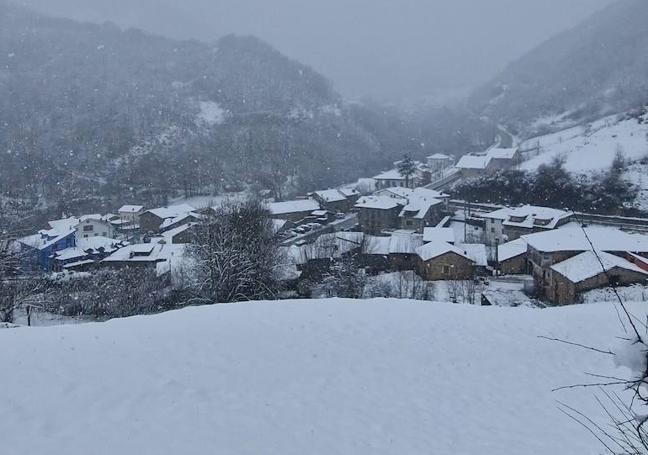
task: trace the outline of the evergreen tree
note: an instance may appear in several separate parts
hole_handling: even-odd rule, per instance
[[[417,170],[417,166],[415,162],[411,158],[409,155],[405,155],[403,160],[399,162],[397,167],[399,174],[405,178],[406,186],[408,189],[410,186],[410,181],[411,177],[415,174]]]

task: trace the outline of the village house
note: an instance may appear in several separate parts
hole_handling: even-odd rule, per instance
[[[528,246],[525,240],[520,238],[516,240],[502,244],[497,247],[497,256],[496,261],[498,265],[499,272],[504,275],[516,275],[529,274],[530,270],[527,259],[527,254]]]
[[[468,280],[474,278],[474,267],[475,263],[468,255],[465,250],[440,240],[436,240],[419,247],[416,251],[418,257],[417,272],[421,278],[427,281],[454,280]]]
[[[283,250],[291,262],[295,264],[303,279],[320,280],[328,273],[334,261],[346,257],[353,257],[357,256],[361,253],[364,239],[364,234],[360,232],[339,232],[333,233],[325,234],[317,238],[313,243],[300,246],[295,245],[288,247],[284,247]]]
[[[328,190],[319,191],[309,194],[309,196],[316,200],[323,208],[333,213],[350,211],[357,199],[358,198],[348,198],[341,190],[335,189],[330,189]]]
[[[485,219],[485,241],[487,245],[492,246],[500,245],[518,239],[524,235],[556,229],[571,222],[573,218],[573,213],[566,211],[544,207],[526,205],[526,206],[514,208],[503,208],[487,214],[480,214],[479,217]]]
[[[423,235],[415,234],[404,232],[396,232],[390,236],[389,251],[389,255],[390,269],[394,271],[412,271],[416,270],[418,260],[417,249],[423,245]]]
[[[437,153],[427,157],[427,165],[429,169],[433,174],[437,174],[452,166],[454,159],[446,154]]]
[[[385,196],[368,196],[360,198],[354,206],[358,214],[358,221],[361,229],[364,233],[372,235],[378,235],[387,230],[396,228],[399,224],[399,215],[406,204],[404,200]]]
[[[139,244],[129,245],[118,250],[98,263],[101,267],[113,269],[148,269],[157,271],[160,267],[160,263],[165,265],[163,267],[169,268],[172,261],[182,262],[185,252],[185,246],[160,243],[150,243],[146,244]]]
[[[138,205],[124,205],[118,210],[118,214],[120,221],[119,225],[128,225],[132,226],[135,225],[139,226],[139,219],[141,215],[144,211],[144,206]]]
[[[198,223],[192,222],[187,224],[183,224],[171,229],[164,231],[161,236],[165,243],[170,244],[189,244],[193,242],[196,237],[197,233]]]
[[[617,229],[598,227],[581,228],[575,227],[568,227],[561,229],[528,235],[521,238],[528,244],[527,256],[537,290],[540,295],[557,304],[565,304],[574,303],[580,292],[612,284],[631,284],[645,279],[639,271],[646,271],[627,258],[632,256],[644,258],[648,257],[648,237],[629,234]],[[604,271],[597,256],[606,260],[602,261],[608,265]]]
[[[488,174],[491,158],[486,155],[463,155],[455,166],[461,173],[464,178],[476,178]]]
[[[447,195],[423,188],[418,188],[413,190],[407,199],[407,203],[403,208],[399,215],[401,228],[411,230],[422,233],[424,228],[436,225],[440,221],[444,218],[447,205],[447,199],[441,199]]]
[[[391,236],[374,236],[366,235],[364,241],[360,259],[361,265],[367,269],[368,274],[373,275],[380,273],[389,271],[391,266],[390,257],[389,258],[391,240]]]
[[[162,233],[182,227],[190,224],[194,225],[202,220],[203,216],[196,212],[190,212],[178,216],[174,218],[168,218],[163,221],[159,228],[159,232]]]
[[[277,202],[269,204],[268,208],[272,219],[280,219],[290,221],[296,223],[302,220],[308,216],[313,212],[321,209],[320,203],[313,199],[300,199],[289,201]]]
[[[188,218],[186,217],[195,212],[195,208],[187,204],[181,204],[172,206],[153,209],[148,210],[139,215],[140,232],[145,233],[158,233],[163,227],[170,229],[177,226],[179,220],[184,219],[188,222],[196,221],[194,217]]]
[[[52,269],[52,262],[56,252],[70,248],[75,246],[77,241],[76,230],[78,223],[78,219],[74,217],[49,222],[49,229],[41,230],[36,234],[18,239],[17,244],[22,252],[22,262],[21,266],[24,270],[48,272]]]
[[[648,272],[622,257],[601,251],[601,252],[586,251],[551,267],[551,284],[547,289],[547,296],[549,300],[559,305],[567,305],[575,303],[579,294],[591,290],[611,285],[620,286],[648,281]]]
[[[518,148],[495,148],[489,150],[487,153],[490,159],[489,166],[489,171],[505,170],[514,168],[520,164],[522,160],[522,155]]]
[[[456,242],[456,236],[455,232],[453,228],[431,227],[426,227],[423,232],[423,242],[428,243],[438,241],[446,242],[454,245]]]
[[[126,245],[122,242],[111,238],[100,236],[96,237],[82,238],[77,240],[76,246],[55,252],[52,258],[52,265],[51,270],[55,272],[70,271],[74,271],[79,272],[92,270],[98,262]]]
[[[521,161],[521,154],[518,148],[505,149],[497,148],[493,148],[484,153],[474,154],[469,154],[462,156],[455,166],[459,170],[465,178],[475,178],[494,173],[499,170],[504,170],[513,168],[519,165]]]
[[[93,237],[115,238],[117,233],[115,226],[110,221],[107,217],[99,214],[95,214],[93,215],[85,215],[80,217],[78,225],[76,227],[76,231],[77,239],[86,239]]]

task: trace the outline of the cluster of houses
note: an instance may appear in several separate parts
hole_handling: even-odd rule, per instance
[[[533,276],[536,296],[560,305],[575,303],[582,292],[605,286],[648,282],[648,237],[610,228],[591,226],[583,228],[573,212],[536,206],[486,208],[471,214],[463,213],[447,194],[424,186],[433,177],[460,170],[472,176],[470,169],[501,169],[513,166],[519,158],[518,150],[493,148],[484,154],[463,156],[456,165],[450,157],[438,154],[429,157],[425,163],[415,162],[417,172],[407,178],[392,170],[375,177],[370,189],[353,185],[313,192],[300,199],[268,203],[268,210],[275,233],[282,241],[282,247],[289,261],[286,267],[286,281],[316,281],[326,274],[337,260],[347,258],[370,274],[413,271],[426,281],[457,281],[502,275]],[[149,209],[136,205],[124,205],[115,214],[69,217],[49,222],[47,228],[17,241],[35,271],[91,271],[100,268],[153,268],[160,274],[168,272],[174,262],[181,262],[187,244],[192,242],[199,222],[214,209],[197,209],[186,204]]]
[[[389,170],[373,177],[376,189],[381,189],[399,187],[404,187],[412,189],[426,185],[444,176],[447,171],[451,169],[454,163],[454,158],[444,154],[437,153],[426,158],[426,162],[414,161],[415,171],[413,175],[402,175],[398,168],[400,161],[394,163],[394,169]]]
[[[101,215],[97,214],[69,217],[48,222],[48,226],[34,234],[18,239],[17,244],[22,253],[24,269],[43,272],[85,272],[103,268],[111,268],[116,269],[126,267],[148,268],[168,271],[171,261],[182,257],[186,244],[191,242],[197,224],[206,213],[205,209],[199,210],[185,204],[167,207],[149,209],[136,205],[126,205],[120,208],[116,214]]]
[[[307,199],[271,204],[273,218],[299,224],[329,212],[337,216],[355,213],[355,224],[342,230],[323,230],[301,242],[286,244],[285,250],[302,279],[316,281],[326,274],[335,260],[347,257],[371,274],[413,271],[426,281],[471,280],[481,276],[517,275],[532,276],[535,284],[535,297],[560,305],[575,303],[582,292],[610,285],[624,285],[648,282],[648,237],[629,233],[615,228],[591,226],[584,229],[572,212],[539,206],[500,207],[466,216],[452,202],[447,194],[422,187],[409,188],[403,181],[395,179],[389,182],[376,180],[375,191],[362,197],[356,192],[346,194],[338,189],[311,193]],[[516,159],[516,150],[491,149],[485,157],[494,166],[504,166],[497,159]]]

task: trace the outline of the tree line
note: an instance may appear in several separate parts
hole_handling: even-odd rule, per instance
[[[471,202],[492,203],[512,206],[528,204],[608,215],[633,216],[641,216],[643,212],[633,207],[640,190],[622,176],[627,163],[622,153],[618,152],[609,170],[591,175],[571,173],[565,169],[565,159],[557,156],[551,163],[542,165],[534,172],[519,170],[503,170],[494,174],[463,182],[454,187],[452,191],[454,197]]]

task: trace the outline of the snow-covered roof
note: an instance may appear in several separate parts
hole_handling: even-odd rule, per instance
[[[486,169],[490,163],[492,157],[485,155],[463,155],[454,167],[461,169]]]
[[[455,243],[456,239],[455,232],[453,228],[428,227],[424,228],[423,239],[425,243],[436,241],[441,241],[449,243]]]
[[[405,201],[412,195],[414,190],[408,188],[402,187],[390,187],[392,188],[387,188],[376,191],[372,196],[379,196],[395,198],[397,199],[401,199]]]
[[[453,253],[463,257],[472,261],[472,259],[468,256],[464,250],[457,247],[446,242],[440,241],[432,241],[416,249],[416,252],[423,261],[428,261],[449,253]]]
[[[427,158],[431,160],[446,160],[453,159],[449,156],[441,153],[436,153],[434,154],[427,157]]]
[[[370,255],[389,255],[390,249],[391,237],[366,236],[365,241],[363,245],[363,253]]]
[[[544,252],[577,251],[585,251],[592,250],[591,240],[596,250],[610,252],[627,252],[644,253],[648,252],[648,236],[629,234],[615,228],[593,226],[585,228],[572,227],[527,235],[522,237],[527,243],[535,249]]]
[[[62,267],[65,269],[70,269],[78,267],[95,263],[95,261],[90,259],[86,260],[83,260],[72,263],[67,264]]]
[[[418,248],[423,245],[423,240],[422,235],[414,234],[395,233],[390,237],[389,252],[391,254],[415,254],[417,249]]]
[[[120,213],[138,213],[144,210],[144,206],[138,205],[124,205],[117,211]]]
[[[55,231],[60,234],[63,234],[75,229],[79,223],[79,219],[76,217],[70,217],[68,218],[50,221],[48,223],[52,231]]]
[[[167,228],[176,224],[181,223],[184,221],[198,220],[202,218],[202,215],[194,212],[188,212],[190,213],[185,213],[173,218],[166,218],[160,226],[160,230],[163,230]]]
[[[188,230],[197,225],[197,223],[187,223],[174,228],[162,233],[162,237],[166,243],[173,244],[173,238],[178,235]]]
[[[386,171],[380,174],[373,177],[373,179],[378,180],[402,180],[402,181],[406,180],[406,177],[401,174],[398,169],[391,169],[393,170]]]
[[[293,213],[302,213],[315,211],[321,208],[319,203],[312,199],[302,199],[298,200],[270,203],[269,205],[269,210],[272,215],[285,215]]]
[[[304,264],[311,260],[332,258],[331,259],[339,258],[343,255],[348,253],[363,246],[364,234],[361,232],[340,232],[336,233],[325,234],[319,237],[311,244],[304,245],[299,247],[294,245],[285,250],[290,259],[297,264]]]
[[[573,216],[573,212],[566,211],[552,208],[537,206],[527,205],[522,207],[512,208],[506,207],[487,214],[480,215],[482,218],[502,220],[504,225],[508,226],[528,228],[529,229],[535,228],[554,229],[560,221]]]
[[[360,195],[359,191],[357,189],[353,188],[345,187],[343,187],[338,190],[346,197],[352,197]]]
[[[106,221],[107,223],[107,218],[103,216],[100,214],[90,214],[86,215],[83,215],[79,217],[79,222],[84,222],[89,220],[98,221]]]
[[[553,266],[550,268],[574,283],[578,283],[597,276],[607,271],[615,269],[621,269],[643,274],[648,276],[648,272],[642,269],[625,259],[602,251],[595,253],[592,251],[587,251]],[[603,267],[601,265],[602,261]]]
[[[418,188],[412,192],[408,198],[408,202],[401,212],[399,216],[404,217],[409,217],[419,219],[424,219],[431,207],[433,207],[441,204],[444,202],[436,198],[441,193],[423,188]]]
[[[458,244],[457,247],[465,252],[466,256],[468,256],[477,266],[484,267],[488,266],[488,262],[487,255],[486,245],[482,244]]]
[[[84,257],[93,253],[112,253],[124,246],[124,242],[101,236],[93,236],[95,237],[82,238],[77,241],[76,247],[69,248],[56,252],[55,258],[60,261],[67,261],[72,259]]]
[[[394,198],[386,196],[367,196],[359,199],[355,206],[357,208],[372,209],[385,210],[389,210],[394,209],[401,206],[400,201]]]
[[[43,230],[38,233],[18,239],[18,242],[28,247],[36,249],[40,251],[44,250],[69,236],[76,235],[74,230],[60,232],[54,229],[50,230]]]
[[[186,214],[195,211],[196,209],[190,205],[186,204],[175,205],[166,207],[162,207],[148,210],[147,212],[151,213],[162,219],[175,218]]]
[[[342,202],[346,200],[346,196],[340,191],[336,189],[330,189],[328,190],[318,191],[314,193],[314,194],[325,202]]]
[[[498,259],[500,262],[508,260],[527,253],[528,247],[528,243],[523,239],[521,238],[514,241],[499,245],[498,248]]]
[[[87,256],[87,253],[83,249],[75,247],[71,247],[73,248],[68,248],[64,250],[59,251],[56,255],[56,259],[62,261],[67,261],[72,259],[83,258]]]
[[[181,258],[185,250],[185,245],[169,244],[133,244],[118,250],[114,253],[102,261],[107,263],[114,262],[149,262],[149,263],[169,260],[174,257]]]
[[[494,148],[487,151],[488,156],[492,159],[513,159],[518,152],[518,148]]]

